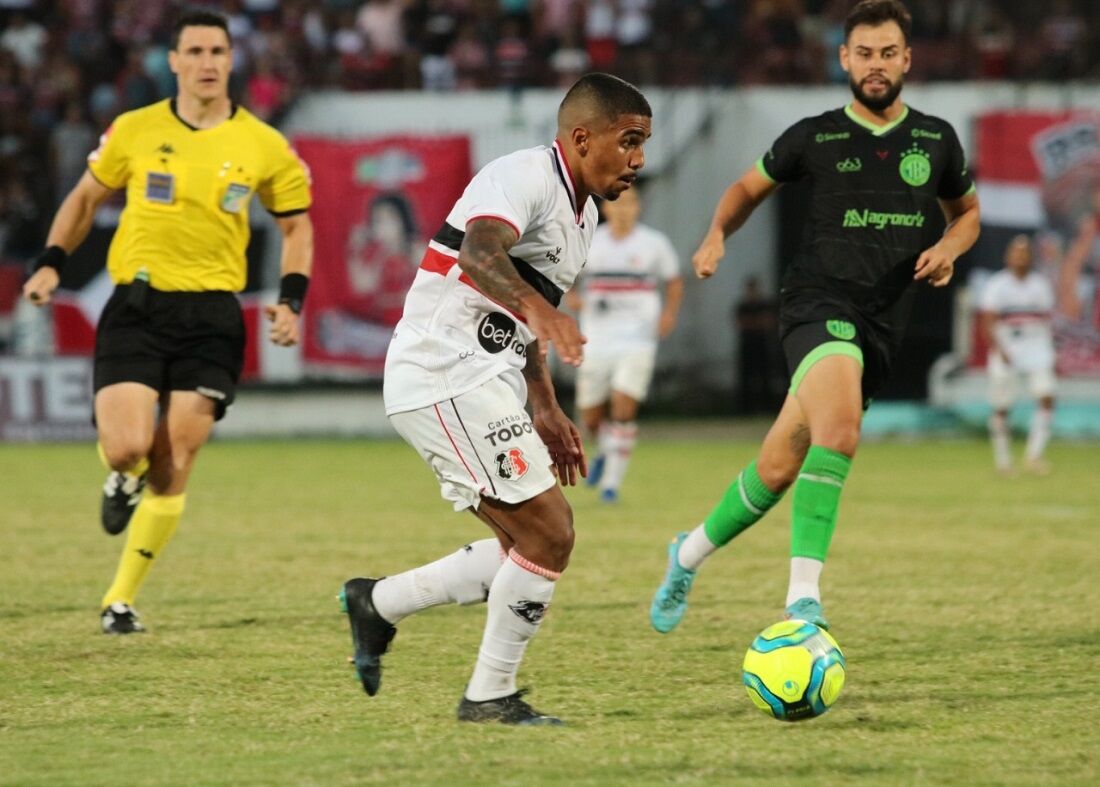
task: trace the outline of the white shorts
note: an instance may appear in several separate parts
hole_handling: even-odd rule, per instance
[[[1053,368],[1043,367],[1027,371],[1018,370],[1005,362],[995,353],[991,353],[988,364],[990,402],[994,409],[1001,410],[1010,408],[1015,399],[1017,380],[1021,377],[1026,378],[1030,395],[1036,399],[1053,395],[1055,391],[1055,376]]]
[[[612,391],[623,393],[640,402],[645,400],[653,375],[657,348],[655,344],[645,344],[626,348],[622,353],[587,355],[578,370],[576,382],[576,405],[581,408],[595,407],[609,400]]]
[[[495,378],[472,391],[424,408],[390,415],[390,422],[398,432],[424,459],[436,474],[441,486],[441,497],[453,503],[455,511],[478,507],[482,496],[508,503],[518,503],[531,499],[555,485],[549,453],[533,427],[524,405],[513,388],[500,378]]]

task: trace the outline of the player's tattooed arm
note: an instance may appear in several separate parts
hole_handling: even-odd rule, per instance
[[[584,339],[575,320],[571,316],[559,311],[522,279],[508,255],[508,250],[519,240],[512,226],[496,219],[476,219],[468,223],[458,259],[459,265],[483,294],[525,319],[528,327],[537,341],[537,353],[545,356],[551,343],[555,346],[563,362],[576,366],[582,361]]]
[[[468,223],[458,259],[459,265],[475,284],[481,292],[514,312],[522,313],[525,301],[533,297],[539,297],[537,292],[521,278],[507,252],[518,240],[515,229],[510,225],[496,219],[478,219]]]

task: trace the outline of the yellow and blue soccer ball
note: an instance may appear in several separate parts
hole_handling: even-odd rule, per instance
[[[799,721],[820,716],[834,704],[844,684],[846,664],[844,656],[837,643],[827,631],[811,623],[800,620],[787,620],[769,626],[754,639],[745,656],[743,667],[743,682],[753,703],[766,714],[785,721]]]

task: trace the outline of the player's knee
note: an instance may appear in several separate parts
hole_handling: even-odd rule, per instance
[[[832,450],[850,457],[854,456],[857,448],[860,436],[860,425],[859,420],[838,422],[830,424],[813,432],[813,444]]]
[[[761,480],[768,489],[777,493],[786,490],[796,480],[801,464],[801,458],[789,457],[772,457],[760,456],[757,461],[757,473]]]
[[[126,471],[131,469],[147,456],[149,449],[147,442],[136,438],[123,438],[122,440],[103,441],[103,453],[109,466],[115,471]]]
[[[544,549],[554,566],[547,566],[556,571],[563,571],[567,565],[574,546],[575,538],[572,511],[567,506],[566,509],[548,520],[543,532]]]

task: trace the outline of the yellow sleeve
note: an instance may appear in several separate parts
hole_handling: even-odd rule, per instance
[[[98,147],[87,156],[88,169],[95,179],[108,188],[115,189],[124,188],[131,174],[129,147],[128,143],[130,125],[123,116],[119,116],[101,136]]]
[[[275,133],[269,146],[267,175],[258,187],[258,194],[262,203],[268,211],[275,215],[306,211],[312,203],[311,190],[311,180],[308,166],[301,160],[285,138]]]

